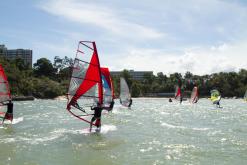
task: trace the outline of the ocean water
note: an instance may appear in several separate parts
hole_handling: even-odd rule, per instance
[[[88,130],[89,125],[71,116],[65,109],[66,105],[66,101],[60,100],[39,100],[23,102],[14,102],[14,120],[12,125],[0,125],[0,165],[97,165],[148,165],[171,164],[247,164],[247,103],[239,99],[224,99],[220,102],[223,108],[216,108],[208,99],[200,99],[198,104],[192,105],[188,102],[183,102],[181,105],[177,102],[168,103],[168,99],[137,98],[139,99],[133,99],[133,105],[131,109],[121,107],[117,99],[112,113],[102,115],[102,129],[101,133],[89,133]]]

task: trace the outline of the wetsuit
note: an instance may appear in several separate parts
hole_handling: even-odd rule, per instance
[[[114,106],[115,102],[113,100],[110,105],[110,110],[112,110]]]
[[[129,103],[128,107],[131,107],[132,103],[132,99],[130,99],[130,103]]]
[[[99,107],[93,107],[95,108],[91,108],[91,110],[94,110],[94,115],[91,120],[90,126],[90,130],[91,132],[92,124],[95,120],[96,120],[95,124],[98,129],[100,129],[101,125],[101,115],[103,108]]]
[[[5,119],[12,121],[13,119],[13,104],[11,101],[5,105],[7,105],[7,112],[5,114],[3,121],[3,123]]]

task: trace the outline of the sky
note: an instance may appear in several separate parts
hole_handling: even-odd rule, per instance
[[[53,62],[55,56],[74,58],[78,42],[82,40],[95,41],[97,46],[101,66],[107,66],[110,70],[115,71],[126,69],[160,72],[167,74],[178,72],[183,74],[187,71],[200,75],[222,72],[237,71],[241,68],[247,69],[247,1],[243,0],[146,0],[139,1],[127,0],[95,0],[91,1],[85,0],[9,0],[0,2],[0,13],[1,17],[0,26],[0,44],[4,44],[7,48],[12,49],[21,48],[33,50],[33,64],[37,59],[45,57]]]

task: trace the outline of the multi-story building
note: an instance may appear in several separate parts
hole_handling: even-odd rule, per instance
[[[128,72],[131,77],[135,80],[136,80],[140,81],[144,79],[146,75],[153,75],[153,71],[139,71],[129,70]],[[122,71],[112,71],[110,72],[111,76],[122,76],[120,75],[124,72]]]
[[[25,64],[31,65],[29,66],[32,67],[32,50],[28,49],[6,49],[8,48],[4,46],[6,45],[0,45],[0,56],[4,56],[6,58],[10,60],[13,60],[19,58],[23,59]]]

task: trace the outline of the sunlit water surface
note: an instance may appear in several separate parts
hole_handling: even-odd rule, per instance
[[[101,133],[87,133],[88,124],[84,123],[70,115],[65,109],[66,105],[66,101],[60,100],[39,100],[14,103],[14,120],[12,125],[8,125],[0,126],[0,165],[85,165],[89,164],[106,165],[124,165],[143,164],[147,165],[170,164],[246,164],[247,160],[247,103],[242,100],[238,99],[233,100],[227,99],[221,101],[222,109],[216,108],[208,99],[200,99],[197,105],[192,105],[187,102],[183,102],[181,106],[178,102],[169,103],[167,99],[160,99],[141,98],[133,100],[133,105],[131,109],[121,107],[117,99],[113,112],[103,115],[102,120],[102,129]]]

